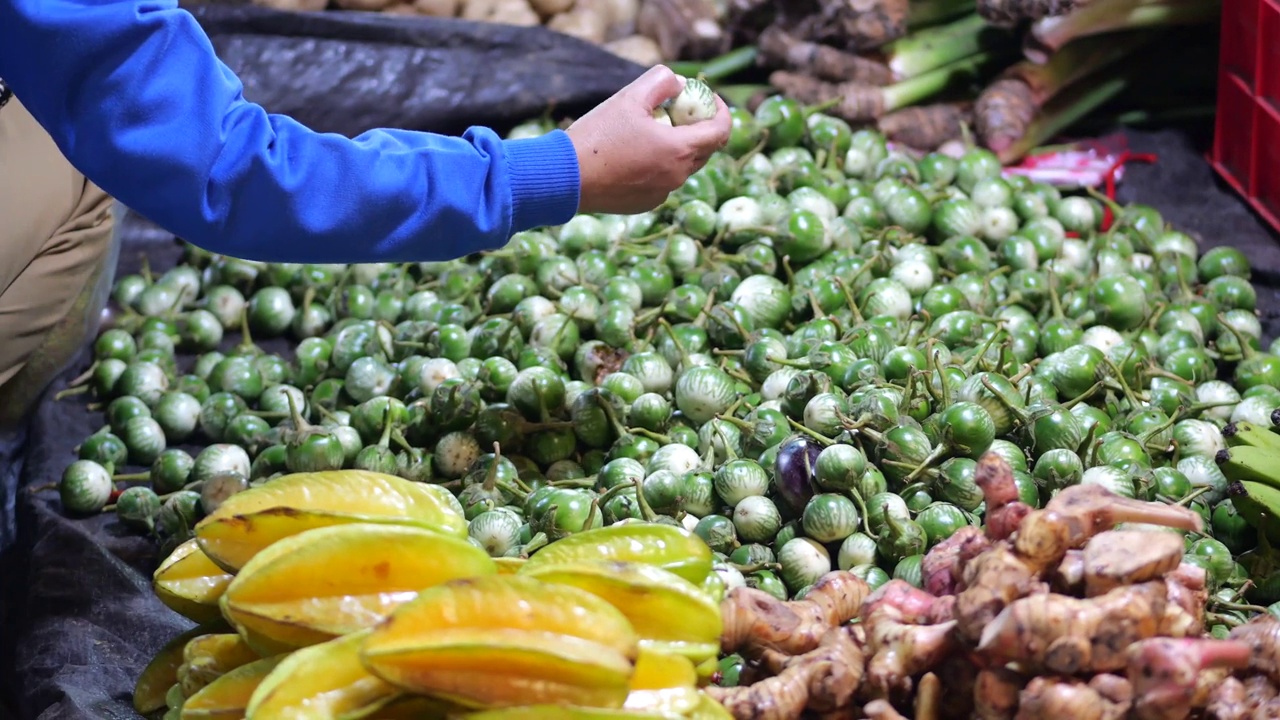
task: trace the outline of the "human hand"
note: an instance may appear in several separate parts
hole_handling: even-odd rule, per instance
[[[653,110],[682,91],[684,81],[667,67],[659,64],[573,123],[567,131],[577,153],[581,180],[580,212],[632,214],[648,211],[659,205],[692,174],[704,166],[713,152],[727,144],[731,127],[730,113],[723,100],[716,96],[717,113],[714,118],[693,124],[675,127],[655,121]]]

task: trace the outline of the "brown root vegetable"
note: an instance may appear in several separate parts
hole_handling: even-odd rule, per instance
[[[526,0],[464,0],[460,13],[461,18],[474,21],[500,23],[523,26],[532,26],[541,24],[541,20],[531,7]]]
[[[964,652],[953,654],[947,658],[932,672],[938,679],[942,692],[937,704],[937,718],[974,718],[974,700],[976,683],[980,669],[971,656]]]
[[[1211,688],[1205,710],[1206,720],[1250,720],[1259,715],[1265,714],[1265,708],[1276,699],[1276,688],[1264,676],[1256,675],[1243,680],[1233,677],[1229,677]]]
[[[1048,718],[1070,718],[1074,720],[1119,720],[1125,717],[1129,707],[1111,701],[1086,683],[1074,679],[1043,676],[1032,679],[1020,694],[1017,720],[1044,720]]]
[[[1019,696],[1026,683],[1025,678],[1009,669],[1001,667],[980,670],[975,681],[973,696],[974,704],[974,716],[979,720],[1011,720],[1017,715],[1019,704]]]
[[[1024,136],[1038,113],[1039,105],[1030,86],[1020,78],[1004,78],[995,81],[980,93],[975,105],[975,129],[983,144],[997,152],[1008,148]]]
[[[1280,621],[1269,614],[1263,614],[1243,625],[1233,628],[1229,634],[1229,639],[1245,643],[1252,649],[1250,667],[1254,671],[1265,674],[1273,684],[1280,684]]]
[[[970,113],[966,103],[936,103],[905,108],[884,115],[877,122],[878,129],[890,140],[921,151],[931,151],[949,140],[963,139],[965,126],[969,123]],[[1019,503],[1029,512],[1030,508]]]
[[[705,690],[738,720],[796,720],[807,710],[818,712],[831,712],[848,708],[861,682],[864,664],[863,654],[850,629],[838,627],[827,629],[817,647],[803,654],[790,658],[778,674],[749,685],[729,688],[709,687]]]
[[[990,548],[990,544],[980,528],[972,526],[965,526],[940,542],[928,551],[922,560],[921,565],[924,591],[936,596],[954,595],[964,588],[963,580],[962,563],[966,556],[973,557]]]
[[[582,5],[580,0],[578,4],[571,10],[555,16],[545,24],[547,28],[595,44],[603,44],[607,38],[608,24],[607,17],[596,8]]]
[[[640,35],[634,35],[629,37],[605,43],[604,48],[615,55],[640,65],[649,66],[660,64],[665,61],[660,47],[651,39]]]
[[[1031,668],[1067,675],[1090,671],[1095,672],[1121,670],[1128,664],[1127,649],[1135,643],[1156,636],[1166,601],[1166,585],[1161,581],[1117,588],[1104,596],[1086,599],[1050,594],[1034,595],[1013,601],[983,630],[977,651],[992,659],[1024,664]]]
[[[988,511],[997,509],[1021,501],[1012,468],[1002,456],[993,452],[988,452],[981,455],[974,467],[974,482],[982,492]]]
[[[1063,15],[1089,2],[1089,0],[977,0],[977,12],[992,25],[1010,27],[1023,20],[1037,20],[1044,17]]]
[[[866,680],[871,691],[881,699],[893,692],[910,690],[912,677],[935,667],[957,647],[953,633],[955,621],[928,625],[913,624],[911,614],[889,602],[883,602],[863,618],[867,636],[866,652],[871,655],[866,667]]]
[[[567,12],[574,7],[574,0],[530,0],[529,4],[542,18],[548,19],[561,13]]]
[[[1001,156],[1011,153],[1034,131],[1042,117],[1042,109],[1057,96],[1078,81],[1095,74],[1128,55],[1136,53],[1153,39],[1154,35],[1140,32],[1087,37],[1071,42],[1053,54],[1043,63],[1025,60],[1006,68],[992,84],[982,91],[975,106],[975,128],[982,143]]]
[[[1205,570],[1201,566],[1183,563],[1164,578],[1167,587],[1168,599],[1165,614],[1161,620],[1160,635],[1178,638],[1185,637],[1195,637],[1203,634],[1205,610],[1208,599]]]
[[[866,704],[863,709],[863,714],[867,720],[909,720],[897,710],[888,701],[881,699],[877,699]]]
[[[913,623],[924,623],[931,617],[937,598],[901,579],[893,579],[883,585],[866,598],[863,602],[860,615],[863,622],[868,623],[871,616],[884,605],[893,608],[902,621]]]
[[[1280,720],[1280,698],[1271,698],[1257,707],[1251,714],[1250,720]]]
[[[608,40],[617,40],[633,35],[636,31],[636,22],[641,5],[641,0],[599,0],[598,4],[602,12],[606,15],[608,28]]]
[[[325,9],[328,4],[328,0],[254,0],[254,4],[259,6],[277,10],[310,12],[321,11]]]
[[[871,591],[865,582],[850,572],[835,571],[825,575],[814,584],[803,600],[783,602],[762,591],[744,587],[734,588],[721,605],[724,624],[721,642],[723,653],[741,652],[746,655],[756,655],[768,650],[790,655],[799,655],[816,648],[828,629],[842,625],[859,616],[864,601]]]
[[[718,21],[718,14],[712,0],[646,0],[637,13],[635,23],[636,31],[656,41],[662,49],[664,58],[707,59],[725,50],[728,39]]]
[[[909,5],[908,0],[816,0],[817,10],[806,15],[791,28],[797,36],[807,40],[836,47],[850,52],[859,53],[874,49],[906,35]]]
[[[435,17],[455,17],[458,13],[461,6],[461,0],[414,0],[414,4],[419,14]]]
[[[956,595],[945,595],[935,599],[928,617],[926,619],[926,624],[936,624],[950,621],[956,618]]]
[[[421,14],[413,2],[399,2],[386,8],[382,12],[385,14],[409,16],[419,16]]]
[[[939,720],[942,701],[942,685],[938,675],[932,672],[926,672],[917,684],[914,720]]]
[[[1235,677],[1229,677],[1211,691],[1206,711],[1207,719],[1212,720],[1245,720],[1252,713],[1252,708],[1247,707],[1246,692],[1244,683]]]
[[[1095,676],[1089,680],[1090,687],[1104,697],[1113,702],[1126,706],[1132,703],[1134,694],[1133,684],[1125,677],[1109,673],[1102,673]]]
[[[1135,523],[1155,525],[1201,533],[1204,523],[1195,511],[1187,508],[1121,497],[1099,485],[1072,485],[1062,490],[1040,510],[1029,513],[1018,529],[1015,545],[1018,554],[1039,567],[1046,568],[1060,563],[1067,550],[1081,548],[1092,537],[1121,523]]]
[[[1054,590],[1064,594],[1083,595],[1085,569],[1084,560],[1084,552],[1080,550],[1069,550],[1051,574],[1050,581]]]
[[[802,104],[811,105],[833,104],[826,112],[854,124],[881,117],[885,111],[884,99],[880,87],[853,83],[832,84],[804,74],[785,71],[774,71],[769,78],[769,84],[783,94]]]
[[[995,453],[984,453],[977,462],[974,472],[974,482],[983,493],[986,506],[985,524],[987,536],[995,541],[1007,539],[1017,530],[1024,517],[1030,512],[1031,508],[1020,501],[1012,469],[1002,457]],[[939,145],[951,138],[945,138]]]
[[[760,64],[770,68],[809,73],[815,78],[831,82],[852,82],[881,86],[888,85],[892,80],[892,73],[885,64],[828,46],[798,39],[775,24],[766,29],[757,40]]]
[[[1137,643],[1129,648],[1128,678],[1133,687],[1135,699],[1133,710],[1136,720],[1184,720],[1192,714],[1198,691],[1202,691],[1201,678],[1207,671],[1244,669],[1249,665],[1251,649],[1248,644],[1232,640],[1154,638]],[[1225,680],[1226,673],[1211,674],[1216,682]],[[1208,698],[1201,698],[1202,705]]]
[[[1163,577],[1181,564],[1185,549],[1185,542],[1180,534],[1162,531],[1112,530],[1098,534],[1089,540],[1083,549],[1085,594],[1089,597],[1102,595],[1120,586],[1145,582]]]
[[[394,5],[399,4],[397,0],[335,0],[336,4],[341,8],[345,10],[366,11],[381,11],[389,8]]]
[[[986,627],[1013,601],[1036,592],[1048,591],[1038,579],[1038,568],[1029,564],[1006,544],[1000,544],[966,564],[964,571],[965,590],[956,596],[955,611],[958,634],[969,643],[977,643]]]

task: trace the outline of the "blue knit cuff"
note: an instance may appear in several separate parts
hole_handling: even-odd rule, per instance
[[[519,232],[539,227],[564,224],[577,213],[580,199],[580,173],[575,149],[567,134],[561,130],[555,130],[541,137],[525,139],[505,140],[504,144],[511,185],[512,207],[512,233]]]

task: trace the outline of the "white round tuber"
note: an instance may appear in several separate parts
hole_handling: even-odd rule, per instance
[[[461,4],[460,0],[414,0],[414,5],[420,14],[435,17],[455,17],[458,13]]]
[[[673,124],[672,120],[666,109],[660,106],[660,107],[654,109],[653,114],[655,121],[668,126],[672,126]]]
[[[311,12],[324,10],[328,3],[328,0],[255,0],[253,4],[277,10]]]
[[[530,4],[536,12],[544,18],[548,18],[569,11],[574,5],[574,0],[530,0]]]
[[[365,11],[381,11],[398,4],[395,0],[337,0],[337,5],[344,10]]]
[[[599,45],[604,43],[607,35],[607,24],[605,16],[592,7],[580,4],[571,11],[557,15],[548,22],[546,26],[550,29]]]
[[[652,39],[639,35],[633,35],[607,43],[604,47],[613,54],[637,64],[648,67],[660,64],[664,61],[660,47]]]

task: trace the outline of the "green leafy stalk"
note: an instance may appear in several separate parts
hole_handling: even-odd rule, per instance
[[[753,67],[756,63],[757,49],[753,46],[743,46],[715,58],[702,62],[672,62],[667,64],[674,72],[685,77],[701,77],[707,82],[713,82],[727,78]]]
[[[883,50],[885,61],[897,80],[906,80],[964,59],[982,51],[1000,48],[1011,45],[1014,41],[1013,35],[1006,30],[989,25],[983,18],[974,13],[948,24],[916,33],[888,44]]]
[[[909,4],[908,15],[908,29],[913,31],[947,22],[965,14],[973,12],[974,6],[972,0],[914,0]]]
[[[723,98],[728,105],[735,107],[748,107],[752,98],[762,93],[767,93],[771,88],[767,85],[761,85],[741,84],[739,85],[713,86],[714,91]]]
[[[1035,22],[1025,37],[1023,52],[1029,60],[1039,63],[1047,62],[1052,54],[1078,38],[1121,31],[1161,26],[1192,25],[1211,22],[1219,17],[1221,0],[1107,0],[1089,4],[1066,15],[1044,18]]]
[[[986,50],[903,81],[881,89],[883,111],[877,115],[924,102],[960,85],[980,81],[1003,64],[1009,54],[998,50]]]

